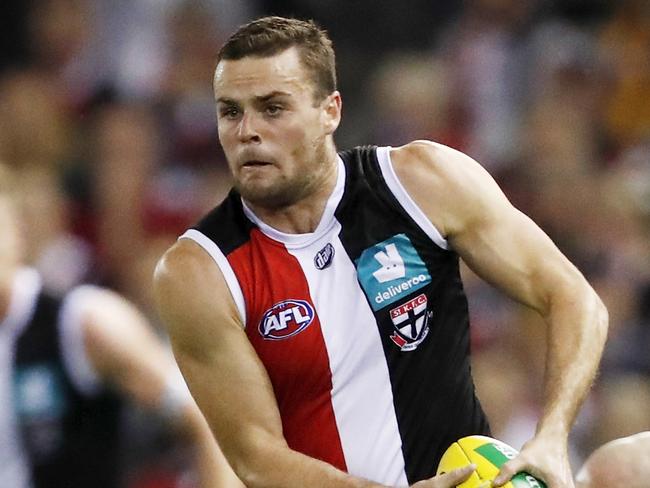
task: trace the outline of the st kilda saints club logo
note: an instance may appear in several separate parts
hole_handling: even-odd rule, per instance
[[[429,333],[429,327],[428,322],[432,314],[427,308],[428,301],[425,294],[421,294],[397,307],[390,310],[390,317],[394,328],[394,332],[389,338],[403,351],[411,351],[416,349]]]
[[[294,299],[290,299],[277,303],[265,312],[259,324],[258,329],[264,339],[273,340],[282,340],[296,335],[303,331],[312,323],[315,316],[315,312],[311,304],[304,300]]]

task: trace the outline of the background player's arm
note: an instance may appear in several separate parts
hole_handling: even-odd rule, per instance
[[[168,328],[176,358],[191,390],[233,468],[248,487],[276,487],[280,488],[325,487],[331,488],[358,487],[380,487],[381,485],[348,475],[326,463],[309,457],[290,449],[283,436],[282,425],[272,386],[265,369],[247,338],[235,305],[221,272],[206,252],[192,241],[180,240],[163,258],[157,267],[155,279],[155,292],[161,314]],[[421,488],[451,488],[466,478],[472,471],[452,472],[446,478],[424,481]]]
[[[546,480],[550,488],[571,487],[572,483],[566,451],[566,440],[579,407],[590,386],[596,371],[605,341],[607,328],[607,312],[601,301],[582,275],[559,251],[544,232],[527,217],[512,206],[487,172],[477,163],[462,153],[441,145],[423,141],[417,141],[391,152],[396,174],[411,196],[472,270],[513,298],[539,312],[548,324],[545,385],[545,405],[534,439],[526,445],[516,459],[505,465],[497,481],[501,483],[518,471],[524,469]]]
[[[201,486],[205,488],[238,488],[242,486],[223,457],[203,417],[183,384],[177,368],[171,355],[154,333],[144,316],[129,302],[114,292],[103,289],[94,289],[86,292],[82,304],[82,326],[85,348],[89,359],[98,375],[140,406],[158,410],[175,422],[189,436],[196,446],[196,464]]]

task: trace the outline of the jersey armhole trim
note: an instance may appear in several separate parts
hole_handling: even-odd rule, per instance
[[[100,377],[87,354],[84,338],[83,327],[83,304],[88,294],[95,293],[98,288],[92,285],[81,285],[69,292],[63,301],[58,318],[59,336],[62,360],[73,385],[85,396],[94,396],[99,392],[102,386],[102,381]]]
[[[189,229],[178,238],[181,239],[189,239],[195,242],[209,254],[222,272],[237,308],[244,327],[246,326],[246,309],[244,296],[237,278],[226,257],[216,244],[203,233],[195,229]]]
[[[422,210],[415,202],[406,190],[395,173],[390,156],[390,146],[384,147],[377,147],[376,152],[377,158],[382,175],[389,189],[404,209],[415,222],[437,246],[445,250],[449,250],[449,245],[447,241],[433,224],[426,216]]]

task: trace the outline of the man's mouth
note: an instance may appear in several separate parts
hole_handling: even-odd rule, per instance
[[[258,167],[270,165],[271,163],[269,162],[257,160],[251,160],[243,163],[242,167]]]

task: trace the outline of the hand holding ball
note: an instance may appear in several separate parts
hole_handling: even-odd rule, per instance
[[[472,464],[476,465],[476,471],[464,482],[457,488],[479,488],[487,481],[491,481],[497,476],[502,465],[517,455],[518,451],[505,443],[489,437],[477,435],[472,435],[458,440],[451,445],[443,455],[438,467],[437,475]],[[515,475],[503,488],[547,488],[544,483],[527,473],[522,472]]]

